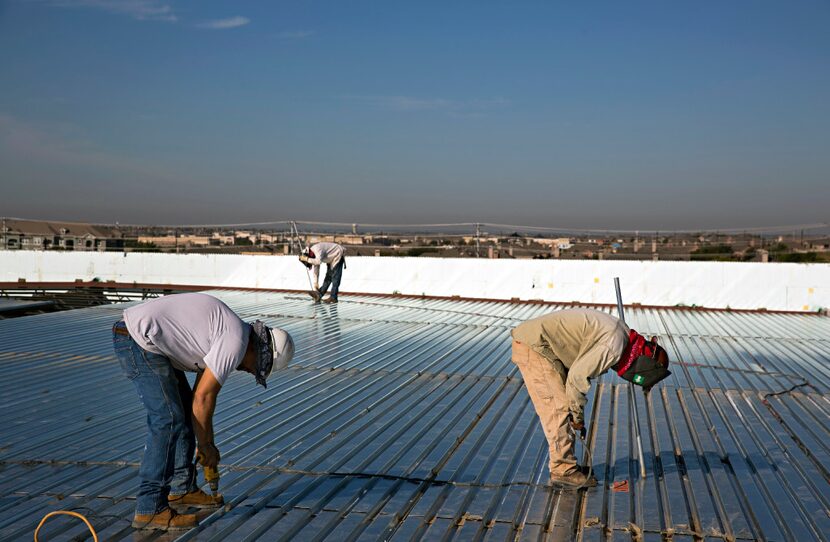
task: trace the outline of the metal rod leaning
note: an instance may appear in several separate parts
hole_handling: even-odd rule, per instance
[[[629,381],[629,390],[633,401],[632,408],[634,416],[634,420],[636,435],[638,458],[640,469],[641,478],[646,478],[646,473],[640,429],[639,418],[633,384]],[[618,315],[621,321],[625,323],[624,311],[623,307],[620,284],[619,277],[614,277],[614,283],[616,294]]]
[[[306,252],[306,247],[301,238],[295,221],[291,221],[292,235],[296,235],[298,244],[301,250],[301,254]],[[316,291],[311,278],[308,268],[306,270],[307,276],[310,288],[312,292]]]

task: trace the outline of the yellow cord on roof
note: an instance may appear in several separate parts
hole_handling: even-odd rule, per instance
[[[39,542],[37,534],[48,518],[61,514],[68,515],[81,519],[86,525],[92,534],[94,542],[98,542],[98,537],[94,528],[85,516],[77,512],[65,510],[61,510],[55,511],[49,513],[41,520],[34,533],[34,542]]]

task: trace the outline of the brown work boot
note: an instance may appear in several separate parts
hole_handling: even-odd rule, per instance
[[[181,508],[193,507],[202,509],[205,508],[218,508],[224,504],[224,500],[222,494],[211,495],[200,489],[181,495],[168,495],[168,502],[172,507]]]
[[[594,487],[597,485],[597,479],[592,473],[588,476],[587,468],[577,467],[576,469],[566,474],[558,475],[551,474],[550,479],[551,483],[556,486],[571,488]]]
[[[330,296],[325,298],[321,301],[324,303],[338,303],[338,300],[335,296],[334,298]]]
[[[198,522],[194,514],[178,514],[169,507],[160,512],[155,514],[135,515],[132,523],[132,527],[138,529],[151,529],[169,531],[188,530],[197,526]]]

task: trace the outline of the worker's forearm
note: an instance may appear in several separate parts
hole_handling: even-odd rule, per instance
[[[566,394],[568,409],[574,421],[578,422],[582,422],[584,418],[584,408],[587,401],[587,394],[590,388],[590,382],[580,370],[572,368],[568,375],[566,382]]]
[[[199,397],[198,395],[193,398],[192,415],[194,432],[199,446],[202,447],[214,443],[214,435],[212,421],[216,400],[213,396]]]
[[[586,396],[577,391],[570,390],[566,390],[566,394],[568,398],[568,410],[575,422],[584,422],[584,409],[586,402]]]

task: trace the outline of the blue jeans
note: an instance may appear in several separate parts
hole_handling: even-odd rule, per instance
[[[127,333],[125,323],[121,321],[113,325],[113,339],[114,349],[125,376],[135,385],[139,397],[146,410],[148,432],[139,472],[140,484],[136,506],[136,514],[154,514],[162,511],[168,507],[167,494],[180,495],[197,489],[194,460],[195,440],[192,424],[192,391],[183,371],[174,368],[167,357],[143,350]]]
[[[326,273],[323,284],[319,291],[321,296],[324,296],[330,285],[332,289],[330,298],[337,299],[342,275],[342,271],[345,265],[345,257],[342,257],[339,263],[333,267],[327,263]]]

